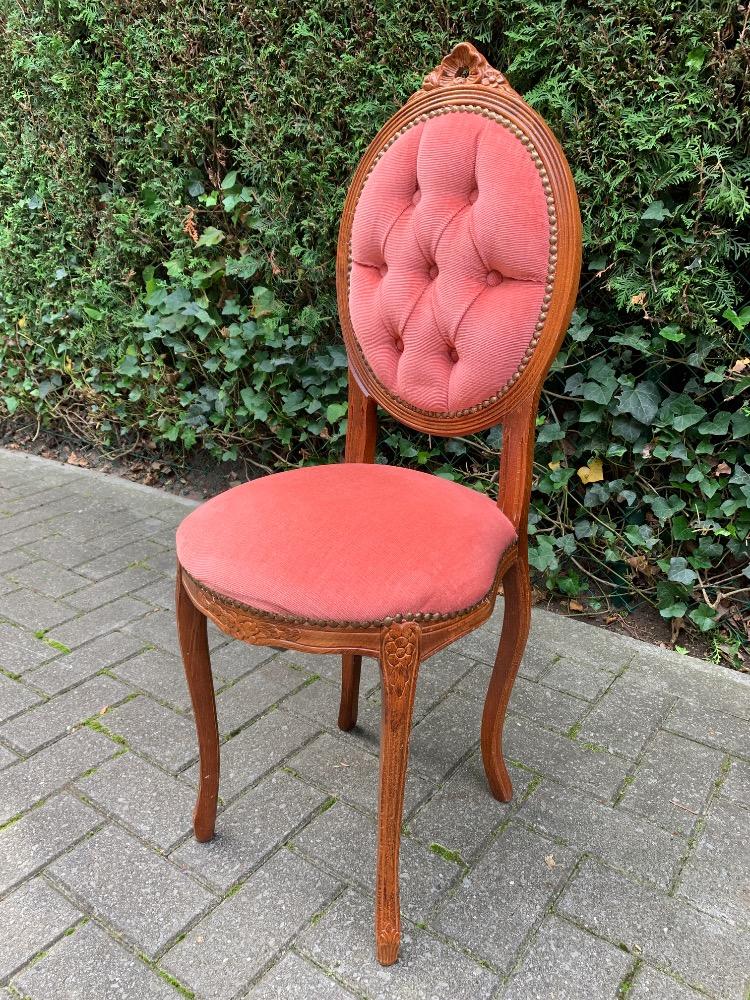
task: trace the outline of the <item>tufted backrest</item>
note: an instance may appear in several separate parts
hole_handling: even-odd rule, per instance
[[[350,359],[386,406],[392,399],[402,414],[444,419],[480,412],[497,404],[526,369],[545,329],[557,276],[559,230],[554,171],[548,171],[549,154],[565,160],[543,123],[471,46],[462,46],[491,73],[444,78],[412,99],[374,141],[351,188],[339,254],[346,253],[346,289],[339,288]]]

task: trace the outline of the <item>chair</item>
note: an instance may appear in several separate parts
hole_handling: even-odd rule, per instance
[[[458,44],[374,138],[354,175],[343,210],[337,257],[338,303],[350,369],[345,463],[288,471],[241,485],[206,502],[178,527],[176,604],[179,637],[196,723],[200,753],[200,782],[193,823],[197,840],[207,841],[214,833],[219,775],[219,742],[206,627],[208,617],[228,635],[250,643],[343,657],[339,728],[349,730],[356,724],[362,656],[379,659],[382,691],[375,934],[378,961],[385,966],[397,960],[400,938],[398,858],[411,719],[419,664],[489,619],[501,584],[506,604],[501,636],[483,711],[480,746],[491,793],[508,802],[513,788],[502,754],[502,730],[508,699],[526,643],[530,620],[527,531],[535,420],[542,383],[568,325],[579,279],[581,250],[580,218],[572,176],[557,141],[540,118],[470,44]],[[377,405],[418,432],[462,436],[503,424],[498,501],[433,475],[375,463]]]

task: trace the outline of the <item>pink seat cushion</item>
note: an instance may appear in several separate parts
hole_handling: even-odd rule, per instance
[[[451,112],[418,123],[400,135],[376,163],[360,194],[352,225],[349,306],[354,334],[371,369],[387,390],[416,407],[433,412],[455,412],[484,402],[505,387],[529,350],[542,307],[550,257],[550,224],[543,183],[528,148],[503,124],[474,112]]]
[[[479,602],[490,590],[501,556],[516,537],[513,527],[493,501],[478,492],[433,475],[385,465],[343,464],[303,468],[258,479],[223,493],[200,506],[184,520],[177,531],[177,556],[187,573],[213,591],[253,608],[282,615],[337,622],[377,621],[389,616],[456,612]]]

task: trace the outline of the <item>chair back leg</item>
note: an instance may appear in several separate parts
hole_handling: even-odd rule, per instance
[[[176,588],[177,629],[187,683],[192,703],[199,747],[200,771],[198,795],[194,812],[194,831],[197,840],[203,842],[210,840],[214,836],[219,780],[219,737],[207,634],[207,619],[193,604],[182,582],[182,570],[178,564]]]
[[[410,731],[420,658],[420,627],[413,622],[396,623],[384,628],[381,637],[380,665],[382,682],[382,699],[379,802],[375,929],[377,958],[381,965],[392,965],[398,957],[400,941],[399,852]]]
[[[481,730],[481,748],[485,771],[493,797],[506,803],[512,796],[512,783],[503,757],[502,738],[505,715],[512,688],[526,645],[530,626],[531,598],[528,564],[520,555],[503,577],[504,613],[501,636],[484,706]]]
[[[342,656],[342,678],[338,725],[341,730],[349,731],[356,725],[358,714],[358,702],[362,656],[345,652]]]

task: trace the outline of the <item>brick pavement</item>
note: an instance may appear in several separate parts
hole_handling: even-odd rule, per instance
[[[364,669],[359,727],[348,736],[336,730],[338,660],[242,646],[212,630],[222,749],[221,810],[216,841],[202,846],[192,839],[190,823],[196,780],[196,744],[176,642],[172,610],[173,533],[189,505],[178,498],[101,475],[0,450],[0,996],[38,1000],[200,997],[213,1000],[344,1000],[351,997],[403,1000],[647,1000],[747,1000],[750,961],[750,679],[538,610],[510,708],[505,740],[516,791],[512,804],[498,804],[488,794],[477,749],[482,700],[497,642],[498,619],[426,664],[420,679],[407,790],[402,857],[403,949],[399,964],[384,971],[373,960],[372,928],[379,694],[375,663]]]

